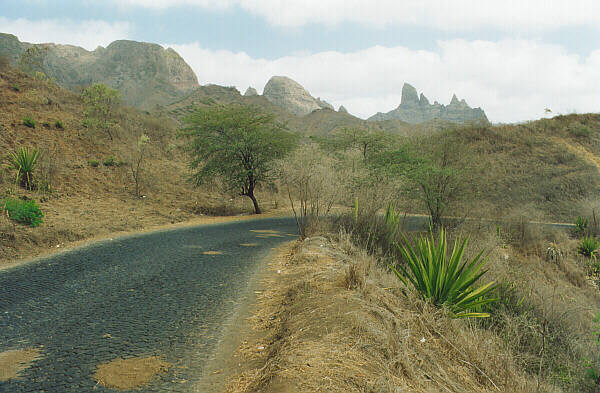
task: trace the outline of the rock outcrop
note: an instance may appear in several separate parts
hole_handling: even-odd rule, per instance
[[[348,113],[347,109],[342,105],[341,105],[338,110],[339,113]]]
[[[301,116],[307,115],[315,110],[324,109],[334,110],[332,105],[318,98],[313,97],[299,84],[290,78],[283,76],[273,76],[266,85],[263,92],[263,96],[272,103],[281,107],[294,114]]]
[[[435,119],[445,120],[458,123],[477,122],[487,123],[488,121],[484,111],[480,108],[471,108],[464,99],[460,101],[454,94],[449,105],[441,105],[436,101],[432,105],[423,93],[419,96],[415,88],[406,82],[402,89],[402,96],[400,105],[395,109],[386,113],[378,113],[367,120],[372,121],[380,121],[394,119],[398,119],[408,123],[416,124]]]
[[[33,46],[40,48],[39,69],[50,77],[56,78],[57,83],[62,86],[74,90],[93,83],[102,83],[121,92],[124,100],[127,104],[146,109],[152,108],[157,104],[164,105],[180,97],[199,86],[196,76],[188,64],[171,48],[166,49],[156,44],[122,40],[113,42],[105,48],[99,47],[93,51],[70,45],[42,44],[35,45],[21,42],[14,36],[0,33],[0,55],[6,56],[11,62],[16,63],[24,51]]]
[[[258,94],[258,93],[255,88],[251,87],[248,87],[245,93],[244,92],[244,96],[250,97],[251,96],[257,96]]]

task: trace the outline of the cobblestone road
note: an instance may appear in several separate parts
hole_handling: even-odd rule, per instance
[[[24,371],[21,378],[0,383],[0,392],[114,392],[95,383],[93,374],[98,364],[120,357],[160,355],[174,366],[140,391],[147,392],[185,392],[191,387],[218,338],[221,323],[233,309],[235,300],[242,294],[259,260],[267,255],[271,248],[293,239],[295,224],[292,219],[265,219],[174,230],[107,241],[5,271],[0,273],[0,351],[33,347],[41,348],[43,357],[35,361],[31,367]],[[251,230],[276,230],[282,237],[275,236]],[[207,251],[217,251],[223,254],[206,255]],[[256,243],[257,247],[246,246]]]

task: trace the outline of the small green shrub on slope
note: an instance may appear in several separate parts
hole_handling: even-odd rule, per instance
[[[26,116],[25,118],[24,116],[23,123],[24,125],[30,128],[35,128],[36,124],[35,120],[31,117],[30,116]]]
[[[578,248],[578,252],[583,255],[587,257],[594,258],[595,260],[597,250],[600,246],[600,242],[596,238],[592,236],[587,236],[582,239]]]
[[[33,189],[33,172],[36,168],[38,159],[40,155],[40,151],[36,149],[30,150],[27,148],[22,147],[9,154],[8,165],[17,171],[16,180],[20,186],[29,190]]]
[[[447,306],[454,317],[489,317],[489,313],[479,311],[483,305],[493,302],[498,300],[487,296],[496,288],[493,282],[488,283],[476,288],[473,286],[487,271],[482,269],[487,259],[482,257],[483,251],[471,261],[462,262],[463,254],[469,239],[455,241],[451,254],[447,254],[447,245],[445,229],[441,228],[437,245],[431,232],[429,237],[419,237],[412,246],[405,237],[406,245],[398,246],[408,266],[398,265],[399,270],[392,266],[391,268],[398,278],[406,284],[410,282],[425,299],[430,301],[437,306]]]
[[[7,198],[3,204],[3,209],[8,215],[10,219],[19,223],[35,227],[39,226],[42,222],[43,214],[41,210],[34,200],[26,201],[11,198]]]

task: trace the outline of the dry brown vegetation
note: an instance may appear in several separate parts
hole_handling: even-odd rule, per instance
[[[36,199],[45,213],[43,225],[35,229],[16,224],[4,216],[0,216],[0,265],[9,261],[41,254],[70,242],[106,235],[116,232],[139,230],[154,226],[187,221],[201,214],[228,215],[250,212],[251,208],[246,201],[221,195],[213,189],[195,189],[186,181],[188,157],[184,154],[176,137],[177,125],[169,118],[157,117],[129,108],[121,108],[116,119],[115,139],[111,141],[103,134],[96,134],[84,127],[83,104],[80,96],[59,87],[30,77],[5,65],[0,70],[0,160],[0,199],[9,196]],[[14,185],[15,172],[4,166],[4,160],[8,153],[21,146],[40,149],[42,153],[35,175],[37,180],[46,179],[51,190],[28,192]],[[136,143],[142,133],[150,137],[140,185],[141,198],[135,198],[135,186],[129,166]],[[24,116],[30,116],[37,122],[34,129],[22,124]],[[116,165],[109,166],[103,164],[112,157]],[[265,207],[270,207],[272,199],[264,198]],[[56,120],[62,122],[63,128],[55,127]],[[90,165],[94,161],[98,162],[96,167]]]
[[[268,290],[260,295],[255,314],[250,320],[255,333],[241,339],[235,362],[247,365],[229,380],[227,392],[494,392],[530,392],[595,391],[579,379],[583,371],[580,364],[573,364],[575,357],[588,355],[592,310],[600,306],[599,290],[586,280],[573,280],[569,274],[584,275],[582,268],[572,255],[559,263],[548,262],[542,258],[522,253],[517,246],[504,245],[492,236],[476,239],[473,250],[486,245],[491,250],[489,275],[494,279],[514,283],[516,297],[526,296],[521,306],[529,312],[515,313],[514,306],[497,306],[494,317],[484,323],[471,320],[449,318],[444,312],[428,304],[384,269],[378,261],[352,242],[350,236],[343,233],[330,239],[314,237],[295,245],[290,252],[274,261],[270,279],[262,285]],[[542,339],[547,347],[541,350]]]

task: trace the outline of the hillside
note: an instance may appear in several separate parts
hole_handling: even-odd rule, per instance
[[[80,96],[57,86],[34,79],[10,67],[0,68],[0,155],[3,163],[0,169],[0,199],[10,196],[38,200],[45,215],[43,224],[36,229],[14,224],[4,216],[0,217],[0,265],[12,260],[47,252],[72,242],[122,231],[142,230],[154,226],[186,221],[205,213],[244,213],[248,207],[245,200],[230,200],[209,189],[195,189],[187,181],[187,156],[178,146],[175,122],[168,118],[152,116],[131,108],[122,108],[115,120],[118,124],[113,141],[84,127],[83,104]],[[29,192],[14,186],[15,172],[3,164],[9,153],[20,147],[39,148],[42,153],[35,177],[48,183],[48,189]],[[141,186],[142,199],[135,197],[130,165],[137,138],[143,133],[150,137]],[[24,126],[23,119],[29,115],[36,122],[35,129]],[[63,129],[55,126],[56,121],[62,122]]]
[[[55,78],[57,83],[61,86],[75,91],[93,83],[101,83],[120,91],[127,104],[145,109],[152,109],[157,105],[163,105],[177,99],[198,86],[196,75],[183,59],[172,49],[165,49],[156,44],[122,40],[113,42],[105,48],[99,47],[91,52],[79,47],[69,45],[43,44],[35,45],[19,41],[16,36],[0,33],[0,56],[5,56],[13,65],[17,65],[22,54],[27,50],[33,48],[37,49],[32,59],[32,69],[45,73],[48,77]]]

